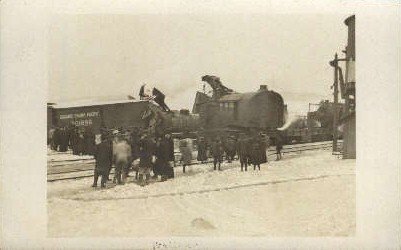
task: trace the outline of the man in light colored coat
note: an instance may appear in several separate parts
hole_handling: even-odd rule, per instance
[[[124,184],[128,173],[129,168],[129,164],[131,161],[131,147],[123,137],[122,135],[118,135],[116,140],[114,141],[113,146],[113,160],[115,167],[115,177],[117,181],[118,184]]]

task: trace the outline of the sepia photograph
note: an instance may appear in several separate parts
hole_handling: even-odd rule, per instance
[[[48,41],[49,88],[47,106],[47,205],[49,237],[153,237],[196,236],[217,237],[221,236],[338,237],[355,236],[356,224],[355,186],[356,144],[355,14],[317,14],[224,14],[220,15],[200,14],[139,15],[99,14],[59,14],[51,16]]]
[[[309,1],[283,0],[244,1],[138,0],[30,0],[2,0],[0,8],[0,249],[372,249],[399,249],[401,245],[401,164],[400,144],[401,120],[400,84],[401,3],[391,0],[342,1],[320,0]]]

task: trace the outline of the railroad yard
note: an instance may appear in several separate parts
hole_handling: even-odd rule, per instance
[[[260,79],[232,79],[223,71],[216,75],[206,74],[217,70],[205,69],[187,76],[192,108],[183,103],[171,105],[173,100],[184,99],[183,90],[174,91],[162,81],[140,79],[134,90],[121,99],[94,99],[47,102],[48,146],[47,185],[48,237],[172,237],[176,236],[247,237],[252,236],[279,237],[330,237],[354,236],[356,231],[355,178],[356,151],[355,136],[355,15],[350,15],[343,21],[348,30],[348,40],[342,55],[334,52],[336,45],[319,58],[319,64],[326,64],[325,73],[311,93],[321,87],[334,90],[329,97],[321,91],[311,96],[303,85],[296,97],[288,92],[297,81],[289,80],[288,90],[282,87],[287,80],[281,80],[279,85],[275,84],[274,75],[279,69],[267,70]],[[297,98],[309,107],[300,112],[300,105],[288,105]],[[327,73],[334,73],[332,85],[328,85]],[[312,80],[304,78],[296,84],[303,84]],[[274,77],[265,78],[268,71]],[[308,72],[319,72],[311,68]],[[181,78],[176,84],[184,83]]]
[[[282,161],[274,161],[275,156],[269,152],[269,163],[261,165],[261,171],[254,171],[252,167],[246,172],[241,172],[238,161],[222,164],[222,172],[214,172],[211,163],[190,165],[185,176],[178,165],[175,169],[176,178],[163,182],[154,182],[145,187],[141,187],[132,182],[133,177],[129,177],[127,185],[118,186],[108,183],[109,188],[102,190],[91,187],[94,162],[88,157],[82,159],[58,153],[49,155],[50,163],[48,169],[48,214],[49,218],[48,233],[50,237],[93,236],[101,236],[105,234],[113,236],[235,236],[352,236],[355,232],[355,160],[338,160],[339,156],[332,154],[329,142],[320,142],[301,145],[289,145],[284,148],[284,157]],[[91,222],[102,220],[106,214],[108,219],[100,224]]]

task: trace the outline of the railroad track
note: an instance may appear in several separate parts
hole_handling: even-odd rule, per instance
[[[64,180],[93,177],[94,172],[95,162],[93,158],[87,158],[85,159],[76,159],[58,160],[48,161],[47,181],[50,182]],[[332,148],[332,141],[327,141],[323,142],[319,142],[299,144],[289,145],[285,145],[282,150],[283,155],[291,153],[300,153],[304,151],[319,150],[327,150]],[[270,147],[268,150],[268,156],[272,156],[276,154],[275,147]],[[180,153],[176,151],[176,159],[179,159]],[[176,162],[176,167],[181,166],[180,162]],[[339,141],[338,146],[341,147],[343,141]],[[191,165],[199,163],[196,160]],[[110,174],[114,174],[114,169],[112,169]],[[208,162],[209,163],[213,162],[210,159]]]

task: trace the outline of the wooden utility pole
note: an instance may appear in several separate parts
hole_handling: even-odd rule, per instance
[[[334,109],[333,128],[333,142],[332,149],[333,147],[333,152],[336,152],[337,150],[337,140],[338,136],[337,129],[338,113],[337,109],[338,103],[338,56],[336,52],[335,57],[333,62],[334,72],[334,105],[333,109]]]

